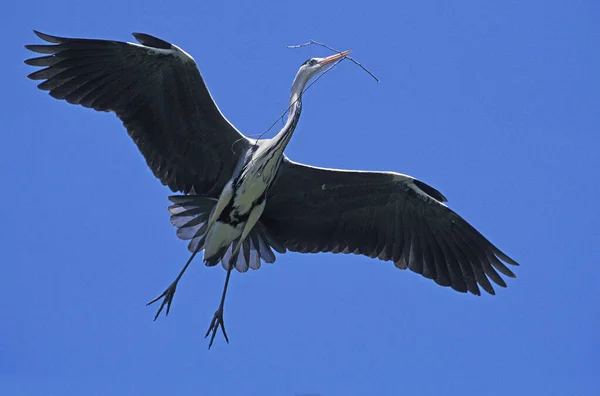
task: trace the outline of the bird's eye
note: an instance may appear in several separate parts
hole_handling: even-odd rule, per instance
[[[309,63],[310,66],[313,66],[318,62],[314,59],[310,59],[308,63]]]

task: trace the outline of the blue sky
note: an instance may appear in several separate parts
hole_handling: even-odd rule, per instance
[[[465,395],[587,395],[598,391],[600,248],[598,195],[600,105],[599,88],[600,3],[594,1],[412,2],[269,2],[57,1],[49,2],[9,2],[3,7],[8,17],[0,28],[4,41],[1,70],[4,79],[1,105],[3,118],[0,168],[3,192],[0,196],[0,289],[0,395],[204,394],[213,395]],[[399,171],[419,178],[445,193],[452,207],[522,265],[497,296],[478,297],[457,293],[388,263],[357,256],[287,254],[259,271],[233,275],[224,314],[231,343],[218,336],[211,351],[203,337],[219,299],[225,273],[196,261],[179,286],[169,318],[152,321],[156,308],[144,305],[163,291],[189,256],[184,242],[178,240],[168,220],[168,190],[157,181],[116,117],[55,101],[24,77],[33,70],[21,62],[31,55],[21,46],[38,42],[31,29],[58,35],[132,40],[131,31],[147,32],[175,43],[194,56],[220,108],[239,129],[250,136],[264,131],[285,109],[290,85],[299,65],[308,57],[328,55],[323,48],[286,49],[286,45],[317,39],[341,49],[353,49],[353,55],[381,78],[380,84],[346,61],[319,81],[305,96],[303,117],[286,153],[294,160],[327,167]]]

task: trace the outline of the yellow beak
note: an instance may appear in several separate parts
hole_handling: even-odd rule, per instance
[[[322,65],[327,65],[335,62],[345,57],[352,52],[350,51],[352,50],[349,50],[336,54],[330,56],[322,59],[319,63]]]

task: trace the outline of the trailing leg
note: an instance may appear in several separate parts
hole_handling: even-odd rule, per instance
[[[229,343],[224,324],[223,315],[224,303],[228,286],[229,281],[233,267],[230,265],[228,269],[225,282],[221,300],[220,304],[214,315],[210,325],[206,333],[205,338],[212,333],[208,348],[210,349],[212,345],[218,329],[220,327],[227,343]]]
[[[185,272],[191,262],[197,253],[197,251],[195,251],[188,260],[185,265],[176,278],[166,290],[160,295],[154,299],[147,303],[147,306],[152,304],[156,302],[162,298],[164,298],[154,318],[155,321],[160,314],[165,305],[167,305],[165,316],[169,314],[171,305],[176,289],[178,283],[181,278]]]
[[[264,209],[265,204],[264,200],[261,204],[253,208],[245,225],[240,238],[233,242],[232,253],[227,266],[227,273],[221,301],[219,307],[215,313],[205,337],[212,333],[211,339],[209,343],[209,349],[211,347],[219,327],[221,327],[222,331],[227,343],[229,343],[229,341],[225,330],[223,316],[224,303],[231,272],[235,266],[242,246],[249,233],[257,222]]]

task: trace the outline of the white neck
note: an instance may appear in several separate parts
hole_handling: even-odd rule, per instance
[[[310,77],[310,76],[299,71],[294,80],[291,91],[289,105],[289,114],[285,125],[280,131],[272,140],[272,146],[277,146],[277,149],[283,153],[283,151],[289,142],[299,120],[302,108],[302,95],[304,88]]]

